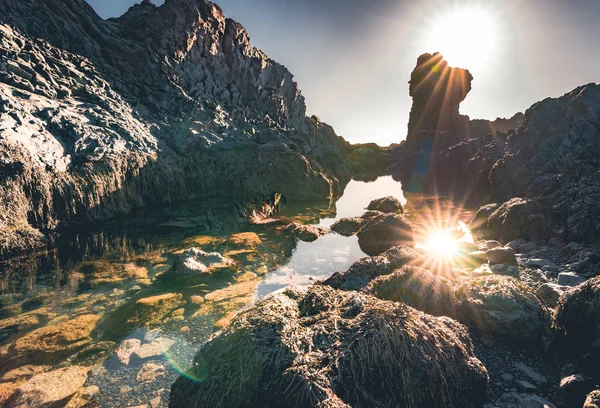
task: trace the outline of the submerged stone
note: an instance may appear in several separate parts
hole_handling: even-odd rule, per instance
[[[192,248],[185,251],[179,258],[177,270],[184,273],[212,273],[212,272],[222,268],[229,268],[234,266],[234,262],[231,260],[224,257],[220,254],[216,252],[208,253],[196,248]]]

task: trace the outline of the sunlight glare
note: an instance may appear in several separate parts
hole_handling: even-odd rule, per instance
[[[493,53],[497,51],[498,33],[497,23],[492,10],[472,5],[467,8],[455,8],[447,11],[434,18],[426,36],[426,49],[431,52],[437,51],[442,54],[451,66],[475,70],[486,67],[490,63]]]
[[[429,251],[439,256],[446,257],[450,257],[457,253],[459,250],[458,242],[450,231],[438,231],[431,235],[426,243],[425,242],[424,248]]]

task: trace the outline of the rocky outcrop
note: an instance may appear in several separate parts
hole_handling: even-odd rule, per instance
[[[488,340],[500,343],[522,344],[531,347],[548,347],[551,321],[549,313],[534,294],[523,284],[516,279],[510,277],[494,275],[471,279],[457,288],[456,293],[459,302],[458,317],[459,321],[476,329],[482,336]]]
[[[271,296],[236,317],[230,326],[210,339],[196,356],[192,370],[177,380],[171,390],[170,407],[246,407],[250,406],[273,407],[285,406],[312,407],[408,406],[415,407],[480,407],[484,404],[488,378],[486,370],[475,356],[469,336],[464,327],[450,319],[429,316],[400,303],[389,302],[353,292],[344,292],[317,285],[307,290],[288,288],[285,292]]]
[[[0,254],[38,247],[60,227],[123,215],[134,209],[158,205],[189,198],[227,197],[240,202],[253,200],[278,201],[274,196],[295,200],[329,200],[350,178],[349,145],[316,117],[305,118],[306,104],[290,72],[250,44],[247,32],[236,22],[225,17],[219,7],[205,0],[170,0],[158,8],[149,1],[131,8],[122,18],[103,20],[82,0],[1,0],[0,11],[0,175]]]

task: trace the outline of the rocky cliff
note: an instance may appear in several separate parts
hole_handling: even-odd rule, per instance
[[[0,254],[36,248],[52,237],[52,232],[63,226],[109,218],[136,209],[196,197],[229,197],[236,201],[266,199],[277,192],[292,200],[330,199],[352,177],[347,156],[349,145],[316,117],[306,118],[304,100],[290,72],[250,44],[248,33],[239,23],[225,17],[218,6],[205,0],[168,0],[160,8],[145,0],[117,19],[102,20],[84,0],[0,0]]]
[[[406,191],[448,196],[461,203],[505,203],[489,221],[483,216],[483,222],[490,227],[500,218],[506,223],[509,218],[521,227],[503,238],[510,239],[522,237],[543,241],[555,238],[567,243],[572,241],[598,243],[600,219],[600,185],[597,181],[600,170],[600,86],[596,84],[584,85],[558,98],[549,98],[535,104],[523,114],[518,114],[509,119],[499,119],[495,121],[472,121],[458,113],[459,104],[466,96],[463,90],[469,91],[469,76],[463,71],[448,67],[438,54],[424,54],[419,60],[411,78],[411,94],[413,98],[413,107],[407,140],[399,145],[392,147],[388,153],[391,164],[387,170],[402,182]],[[454,85],[442,74],[437,72],[454,72],[453,77],[458,79]],[[450,98],[439,97],[429,89],[438,89]],[[432,73],[426,76],[423,66]]]

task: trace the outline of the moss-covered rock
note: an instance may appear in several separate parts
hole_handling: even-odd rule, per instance
[[[99,329],[102,333],[110,338],[119,338],[134,328],[139,327],[148,327],[162,322],[165,317],[172,311],[180,307],[183,303],[182,294],[170,293],[138,299],[128,303],[116,309],[105,317],[99,325]]]
[[[455,296],[453,285],[448,281],[424,269],[416,267],[405,267],[387,275],[374,279],[364,291],[380,299],[406,303],[418,310],[437,316],[444,316],[455,317],[457,309],[458,302]]]
[[[3,362],[4,368],[15,367],[26,363],[45,364],[55,363],[81,349],[92,341],[91,335],[100,317],[97,315],[87,314],[56,324],[37,329],[27,334],[16,340],[8,350],[8,361]]]
[[[504,342],[536,346],[547,345],[548,337],[551,323],[549,313],[536,296],[528,287],[512,277],[497,275],[489,275],[468,280],[457,288],[456,295],[459,302],[458,319],[463,323],[474,328],[486,339],[496,342]]]
[[[420,251],[410,246],[398,246],[390,249],[381,255],[373,257],[363,258],[356,262],[345,272],[340,272],[336,273],[322,283],[337,289],[348,290],[360,290],[366,287],[374,278],[392,273],[395,270],[416,261],[422,254]]]
[[[177,380],[171,390],[170,407],[339,407],[356,407],[389,406],[423,408],[481,407],[485,400],[488,376],[485,368],[475,356],[470,338],[464,327],[451,319],[429,316],[400,303],[385,301],[360,293],[337,291],[329,287],[316,285],[309,289],[288,288],[285,292],[270,296],[236,317],[228,327],[210,339],[196,356],[192,370]]]

